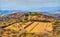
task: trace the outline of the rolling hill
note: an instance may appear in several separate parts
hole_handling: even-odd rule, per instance
[[[20,37],[22,36],[21,34],[27,33],[27,35],[31,33],[31,34],[34,34],[35,35],[35,34],[38,34],[38,35],[44,35],[44,34],[53,34],[53,30],[56,30],[58,34],[59,31],[53,28],[57,28],[55,26],[57,26],[58,25],[59,28],[58,29],[59,29],[60,27],[59,27],[60,22],[59,21],[56,23],[56,25],[55,25],[55,23],[57,19],[54,18],[54,17],[46,15],[39,12],[27,12],[25,13],[24,12],[22,13],[22,12],[17,12],[17,13],[9,14],[10,15],[2,16],[2,17],[0,17],[0,29],[3,30],[3,34],[2,35],[5,35],[7,37],[8,34],[7,33],[8,31],[10,31],[9,35],[11,35],[11,36],[15,34],[15,35],[21,35]],[[6,30],[4,31],[4,30]],[[6,31],[6,32],[5,31]],[[5,32],[5,33],[4,32]],[[11,34],[12,33],[12,34]],[[6,35],[5,35],[6,34]]]

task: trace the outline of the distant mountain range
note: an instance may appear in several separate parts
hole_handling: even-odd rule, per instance
[[[43,14],[45,14],[49,16],[52,16],[58,19],[60,19],[60,10],[53,12],[43,12]]]
[[[56,13],[58,14],[51,14],[51,16],[56,17],[54,18],[60,19],[60,13]]]
[[[16,10],[0,10],[0,16],[4,16],[5,15],[14,13],[19,12],[28,12],[28,11]],[[58,11],[50,12],[40,12],[46,15],[52,16],[56,18],[60,19],[60,10],[56,10]]]
[[[19,12],[26,12],[28,11],[16,10],[0,10],[0,16],[4,16],[5,15],[14,13]]]

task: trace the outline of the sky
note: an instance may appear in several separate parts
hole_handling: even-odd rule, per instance
[[[0,0],[0,10],[20,10],[33,11],[49,11],[60,10],[60,3],[59,5],[60,1],[60,0]]]

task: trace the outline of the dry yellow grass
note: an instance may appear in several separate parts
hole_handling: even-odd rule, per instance
[[[24,27],[31,23],[32,22],[26,22],[26,23],[21,26]]]
[[[43,33],[44,32],[44,30],[52,31],[54,29],[52,28],[52,23],[44,23],[44,22],[35,22],[30,26],[28,28],[26,28],[27,31],[30,31],[31,33]],[[33,28],[37,24],[37,26],[35,28]],[[39,23],[39,24],[38,24]],[[32,28],[33,28],[33,29]],[[32,30],[31,29],[32,29]],[[30,30],[31,30],[31,31]]]
[[[38,22],[34,22],[34,23],[25,29],[25,31],[26,29],[29,33],[30,31],[37,23]]]
[[[53,30],[52,25],[52,23],[40,22],[34,22],[34,23],[30,25],[30,26],[25,29],[27,32],[32,33],[44,33],[44,30],[52,31]],[[17,26],[20,26],[19,23],[16,23],[10,26],[5,28],[6,29],[12,29],[19,30],[19,27]],[[32,22],[25,22],[27,23],[22,24],[23,29],[25,26],[31,23]],[[23,24],[27,24],[25,25]]]
[[[19,28],[23,28],[27,25],[31,23],[32,22],[28,22],[20,24],[18,23],[12,24],[12,25],[5,28],[6,29],[10,29],[19,30]]]
[[[13,29],[18,30],[18,28],[19,24],[17,23],[14,24],[5,28],[6,29]]]

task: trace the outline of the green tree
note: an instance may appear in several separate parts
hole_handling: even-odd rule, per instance
[[[28,18],[23,19],[26,20],[28,20]]]
[[[28,16],[30,15],[26,13],[25,15],[24,13],[24,16]]]

